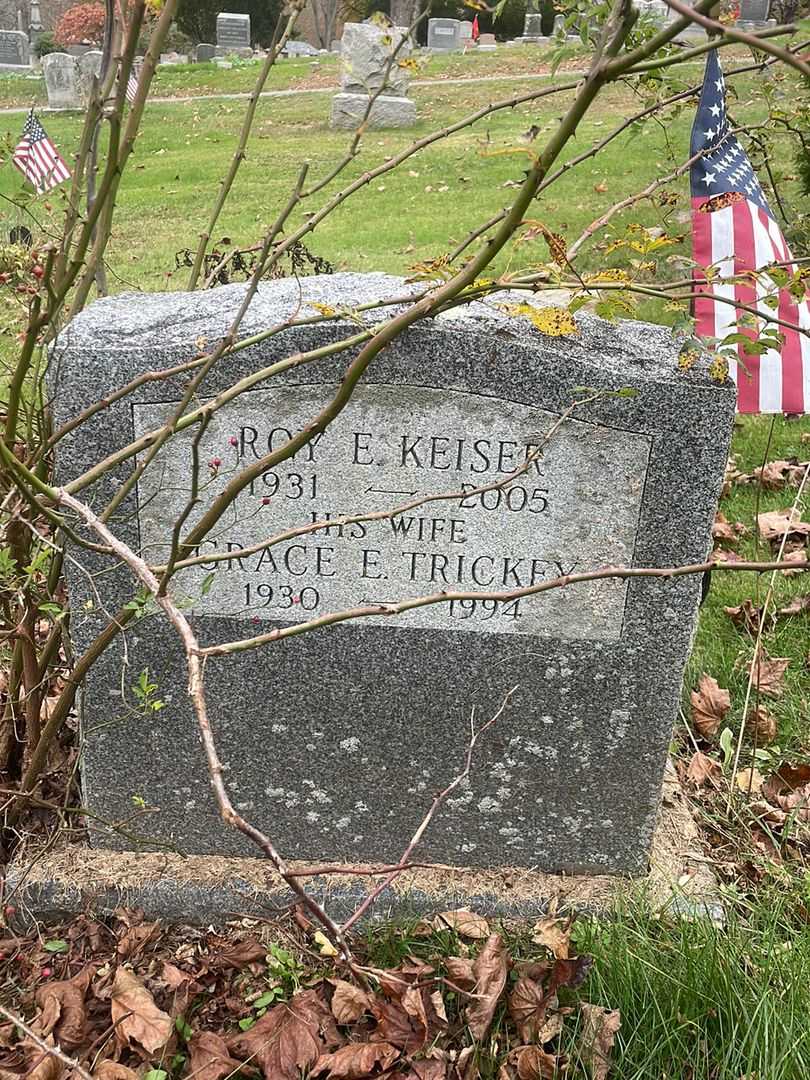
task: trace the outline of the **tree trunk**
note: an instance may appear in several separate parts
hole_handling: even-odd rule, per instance
[[[395,26],[406,28],[410,27],[414,21],[418,13],[420,5],[420,0],[391,0],[390,7],[390,17]]]

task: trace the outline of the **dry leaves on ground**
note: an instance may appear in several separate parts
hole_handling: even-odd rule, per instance
[[[714,678],[705,673],[700,676],[697,692],[691,691],[692,720],[694,727],[703,738],[711,738],[717,731],[722,721],[730,709],[731,703],[729,690],[721,689]]]
[[[560,993],[574,993],[585,981],[592,961],[587,956],[570,956],[570,923],[552,911],[535,926],[538,958],[514,962],[501,934],[490,932],[484,941],[474,939],[488,921],[472,913],[445,913],[441,926],[452,922],[469,941],[459,946],[460,955],[436,957],[434,963],[409,954],[393,969],[369,968],[369,986],[359,986],[333,960],[317,958],[315,968],[298,967],[297,988],[286,986],[283,999],[265,1003],[268,987],[279,988],[268,941],[235,933],[224,935],[187,928],[170,931],[128,912],[119,912],[111,928],[83,916],[61,930],[59,939],[0,937],[0,967],[12,962],[16,984],[38,985],[35,993],[21,993],[14,1006],[41,1037],[58,1044],[97,1080],[140,1080],[174,1060],[173,1080],[226,1080],[240,1073],[248,1080],[358,1080],[383,1076],[405,1080],[475,1080],[480,1044],[496,1056],[501,1080],[535,1080],[557,1076],[566,1063],[560,1049],[566,1021],[578,1002],[560,1005]],[[11,1076],[20,1080],[65,1080],[68,1069],[10,1026],[0,1034],[0,1044],[9,1049]],[[300,964],[311,956],[311,925],[303,927],[292,916],[285,924],[285,950],[291,940],[299,942]]]
[[[753,687],[762,694],[778,697],[782,695],[785,689],[784,682],[785,673],[791,661],[789,657],[781,657],[771,658],[761,649],[759,653],[753,660],[749,670]]]
[[[579,1056],[589,1069],[592,1080],[605,1080],[610,1069],[610,1060],[616,1034],[621,1026],[619,1011],[611,1011],[599,1006],[584,1003],[580,1006],[583,1022],[579,1046]]]
[[[722,776],[722,768],[718,762],[700,751],[696,751],[693,755],[686,770],[686,781],[696,787],[708,786],[719,787]]]
[[[810,534],[810,523],[802,521],[800,513],[791,507],[779,510],[761,513],[757,517],[759,533],[764,540],[779,544],[786,535],[789,540],[799,541],[802,545],[807,542],[807,538]]]
[[[713,539],[721,543],[735,543],[743,536],[747,534],[748,530],[741,522],[730,523],[722,512],[718,510],[712,529],[712,535]]]

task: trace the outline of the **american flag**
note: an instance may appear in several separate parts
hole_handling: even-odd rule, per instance
[[[697,276],[705,280],[702,270],[711,267],[716,280],[697,287],[703,295],[694,302],[697,334],[721,341],[736,332],[755,339],[750,312],[715,298],[730,299],[810,332],[810,310],[806,291],[798,301],[787,288],[779,289],[766,274],[745,277],[747,273],[783,263],[790,274],[795,273],[792,257],[746,153],[730,129],[725,102],[725,82],[716,49],[708,53],[703,86],[691,138],[691,157],[702,154],[690,167],[694,259],[698,266]],[[747,354],[741,342],[721,350],[729,359],[729,372],[737,385],[739,413],[805,413],[810,405],[810,337],[786,326],[775,326],[785,341],[759,356]],[[778,296],[778,308],[770,307],[763,299]]]
[[[34,186],[38,194],[43,194],[71,177],[71,173],[67,165],[47,135],[32,109],[23,128],[21,139],[14,151],[13,163]]]
[[[134,62],[129,75],[125,95],[128,102],[132,104],[136,97],[138,89],[142,65],[138,62]]]

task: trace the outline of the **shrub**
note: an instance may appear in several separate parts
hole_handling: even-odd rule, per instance
[[[32,47],[35,57],[41,58],[53,52],[58,51],[59,47],[54,39],[53,32],[44,32],[37,37],[34,42]]]
[[[101,45],[105,19],[105,6],[100,3],[82,3],[68,9],[58,21],[54,30],[53,39],[57,45],[64,46],[86,43]]]

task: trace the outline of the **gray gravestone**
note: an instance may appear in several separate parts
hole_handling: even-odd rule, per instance
[[[91,50],[76,59],[77,79],[78,90],[84,104],[88,104],[93,88],[94,79],[100,78],[103,57],[103,53],[99,50]]]
[[[203,645],[242,638],[358,604],[380,604],[443,590],[503,590],[609,565],[671,566],[705,559],[734,417],[735,389],[709,380],[702,360],[688,374],[678,371],[678,343],[667,327],[577,315],[578,334],[549,338],[493,299],[413,327],[375,359],[352,399],[322,437],[239,494],[235,509],[201,544],[200,553],[233,552],[231,560],[184,570],[171,589],[188,607]],[[597,580],[517,600],[445,603],[334,626],[208,663],[207,704],[235,804],[271,834],[287,858],[376,862],[398,856],[435,793],[460,771],[473,708],[479,723],[494,713],[510,687],[518,688],[503,716],[481,742],[470,779],[426,838],[421,858],[453,864],[530,866],[550,870],[644,873],[698,603],[699,578]],[[139,804],[154,808],[142,831],[187,853],[256,853],[218,819],[187,694],[184,660],[175,633],[162,616],[147,612],[91,669],[83,700],[83,801],[95,815],[93,843],[133,846],[100,823],[129,820]],[[57,426],[142,372],[178,365],[226,333],[246,289],[233,284],[210,292],[124,295],[95,302],[63,331],[53,349],[52,393]],[[203,485],[189,521],[195,521],[240,465],[252,462],[287,440],[332,398],[347,368],[345,355],[289,369],[215,413],[199,444]],[[59,444],[58,483],[69,482],[109,452],[166,422],[188,383],[183,376],[150,383],[98,413]],[[154,564],[163,561],[172,526],[189,498],[192,432],[162,450],[114,521],[117,534]],[[339,310],[423,288],[385,275],[337,275],[262,283],[239,333],[246,336],[329,306]],[[73,547],[66,563],[74,650],[81,651],[136,592],[129,574],[99,553]],[[291,526],[394,507],[426,495],[463,491],[504,479],[534,448],[583,386],[638,392],[580,406],[525,474],[500,491],[430,503],[396,518],[316,531],[240,557],[240,550]],[[285,355],[357,334],[357,323],[290,327],[214,367],[205,384],[210,397]],[[165,706],[159,713],[140,713],[130,688],[145,669]],[[102,508],[132,470],[129,462],[83,493],[94,507]],[[382,316],[374,309],[357,317],[373,326]]]
[[[81,109],[84,105],[79,80],[78,59],[66,53],[51,53],[42,58],[42,66],[46,87],[49,109]]]
[[[217,15],[216,28],[217,46],[224,50],[235,52],[241,49],[251,48],[251,31],[250,16],[246,14],[240,14],[223,12]]]
[[[538,13],[530,13],[526,14],[524,20],[523,39],[530,42],[545,41],[548,39],[543,35],[542,22],[543,24],[543,16]]]
[[[307,42],[303,41],[288,41],[284,48],[284,52],[289,56],[315,57],[320,55],[319,50]]]
[[[464,47],[472,43],[473,25],[469,20],[461,20],[459,26],[459,41],[461,46]]]
[[[367,121],[369,128],[404,127],[412,125],[416,118],[416,105],[406,94],[412,73],[407,66],[401,66],[400,61],[406,61],[411,54],[412,46],[406,32],[398,28],[384,28],[372,23],[346,23],[343,30],[341,53],[342,58],[341,91],[332,98],[330,126],[334,128],[354,128],[364,119],[371,97],[375,95]]]
[[[758,26],[764,26],[768,19],[770,4],[770,0],[740,0],[740,10],[739,21],[752,23]]]
[[[30,62],[30,46],[27,34],[18,30],[0,30],[0,66],[28,66]]]
[[[497,45],[495,35],[491,33],[482,33],[479,37],[477,45],[480,50],[487,51],[492,51],[496,49]]]
[[[460,26],[460,21],[455,19],[439,18],[430,18],[428,24],[428,30],[427,47],[432,50],[445,51],[457,50],[461,47]]]
[[[214,59],[216,52],[216,46],[209,43],[201,43],[197,45],[195,52],[195,58],[196,62],[206,62]]]

